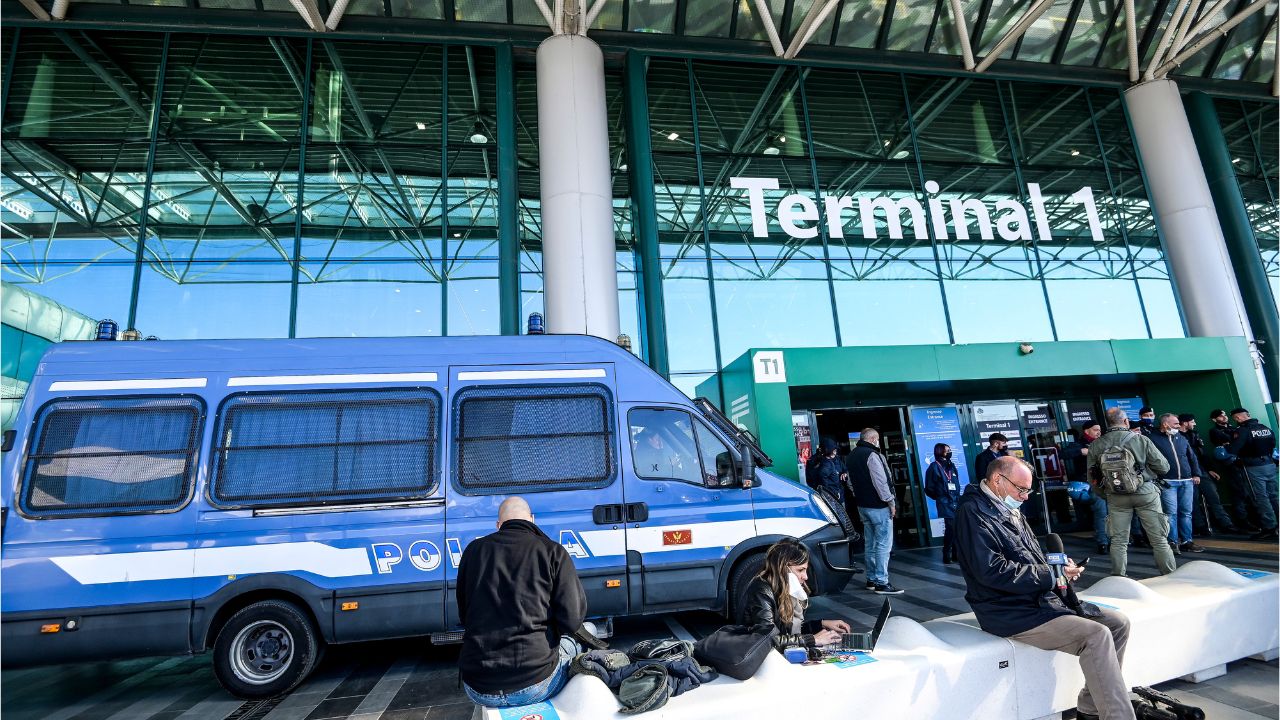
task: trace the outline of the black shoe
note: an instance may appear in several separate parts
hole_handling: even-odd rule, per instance
[[[1174,543],[1169,543],[1169,546],[1175,556],[1180,556],[1182,553],[1182,546]]]
[[[897,588],[890,583],[875,585],[874,592],[879,595],[899,595],[904,593],[904,590]]]
[[[1251,537],[1251,539],[1266,542],[1274,542],[1280,539],[1277,529],[1274,528],[1269,530],[1265,530]]]
[[[1100,716],[1083,712],[1077,709],[1076,714],[1076,720],[1100,720]]]
[[[1097,547],[1098,553],[1102,555],[1108,555],[1110,548],[1109,544],[1098,543]]]
[[[865,588],[870,591],[875,591],[878,586],[877,584],[871,581],[866,581]]]
[[[1227,534],[1241,534],[1242,531],[1238,528],[1232,525],[1229,525],[1218,528],[1214,533],[1218,535]]]
[[[1192,541],[1188,541],[1180,546],[1183,551],[1191,553],[1203,553],[1206,549],[1203,547],[1198,545]]]

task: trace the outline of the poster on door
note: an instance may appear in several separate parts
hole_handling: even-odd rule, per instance
[[[1011,455],[1025,459],[1025,452],[1023,447],[1022,430],[1019,420],[1018,406],[1014,403],[998,403],[994,404],[973,404],[974,425],[979,437],[980,445],[984,450],[987,446],[989,436],[995,433],[1002,433],[1008,439],[1008,450]]]
[[[956,489],[962,491],[969,480],[968,469],[960,427],[959,414],[955,406],[911,407],[910,420],[914,437],[917,460],[922,484],[927,476],[928,467],[934,460],[934,448],[937,443],[949,445],[953,452],[952,462],[956,465],[957,475],[955,481]],[[936,504],[933,500],[926,500],[929,516],[929,526],[932,537],[942,537],[944,530],[944,523],[938,516]]]
[[[1103,398],[1104,411],[1109,411],[1115,408],[1122,408],[1130,421],[1136,424],[1139,420],[1140,409],[1144,406],[1145,402],[1143,398],[1139,397],[1134,397],[1130,398]]]
[[[799,478],[803,481],[806,475],[805,471],[814,449],[812,438],[812,433],[807,413],[792,413],[793,432],[797,448]]]

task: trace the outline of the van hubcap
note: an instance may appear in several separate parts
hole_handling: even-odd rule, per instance
[[[287,670],[292,661],[293,639],[287,628],[273,621],[262,620],[249,624],[236,635],[231,648],[231,663],[233,671],[237,678],[249,684],[262,685],[277,679]]]

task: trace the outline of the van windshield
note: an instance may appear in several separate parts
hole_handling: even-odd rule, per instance
[[[727,436],[740,444],[745,444],[752,454],[758,467],[769,467],[773,464],[771,458],[763,452],[758,441],[751,432],[736,425],[705,397],[699,397],[694,400],[694,404],[708,421]]]

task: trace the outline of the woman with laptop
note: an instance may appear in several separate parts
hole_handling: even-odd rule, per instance
[[[807,579],[809,564],[809,552],[803,544],[793,539],[784,539],[771,546],[766,555],[764,567],[748,587],[745,608],[745,624],[763,632],[775,627],[778,632],[773,641],[775,648],[781,650],[791,647],[812,647],[832,645],[840,642],[842,633],[850,633],[850,626],[842,620],[804,621],[804,614],[808,606]]]

